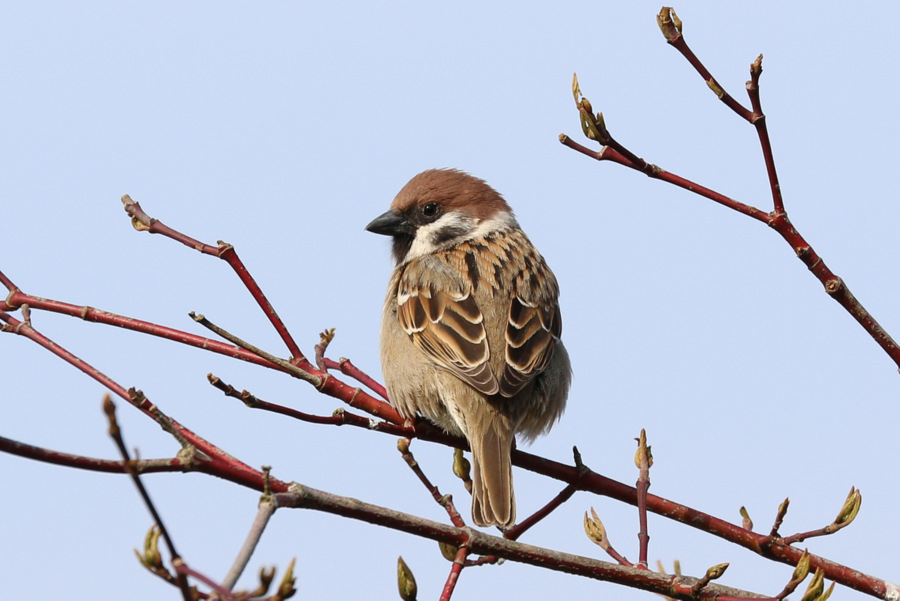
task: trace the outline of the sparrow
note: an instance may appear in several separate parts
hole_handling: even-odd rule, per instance
[[[564,411],[572,374],[568,355],[560,339],[562,324],[558,302],[559,290],[555,275],[521,228],[505,199],[484,181],[456,169],[432,169],[416,175],[396,195],[389,210],[366,225],[367,231],[392,237],[392,254],[395,264],[384,301],[380,341],[380,357],[390,403],[409,421],[421,415],[448,433],[467,438],[472,454],[472,517],[476,525],[508,527],[516,522],[511,454],[516,434],[529,441],[548,431]]]

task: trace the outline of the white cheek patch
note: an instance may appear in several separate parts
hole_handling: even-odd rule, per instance
[[[418,228],[414,240],[403,262],[407,262],[468,240],[483,237],[495,232],[508,230],[519,227],[517,221],[510,212],[499,212],[489,219],[484,220],[474,219],[463,213],[454,211],[445,214],[436,221]]]
[[[474,228],[472,221],[469,217],[459,212],[451,212],[443,214],[437,221],[418,228],[414,239],[406,258],[407,261],[430,254],[448,245],[448,242],[456,243],[469,237],[468,235]],[[440,240],[445,239],[443,243],[435,243],[435,240]],[[453,232],[460,232],[455,235],[450,234]],[[448,234],[452,237],[447,238]]]
[[[502,231],[507,231],[511,229],[519,228],[519,224],[512,214],[504,211],[496,214],[489,219],[477,222],[476,226],[466,238],[467,240],[486,236],[492,233]]]

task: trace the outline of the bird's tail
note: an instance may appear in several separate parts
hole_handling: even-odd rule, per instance
[[[515,523],[516,515],[511,462],[511,453],[513,436],[511,423],[502,416],[495,414],[485,423],[482,431],[472,431],[471,425],[468,437],[472,452],[473,464],[472,514],[474,522],[479,526],[484,527],[493,525],[508,527]]]

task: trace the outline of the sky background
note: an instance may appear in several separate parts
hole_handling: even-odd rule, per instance
[[[226,264],[131,227],[118,198],[129,193],[150,215],[200,240],[231,242],[306,352],[324,327],[338,328],[330,353],[379,375],[377,344],[382,300],[391,264],[388,241],[363,230],[413,174],[430,167],[458,167],[485,179],[503,193],[561,281],[564,334],[576,374],[565,417],[529,450],[567,463],[576,444],[588,467],[620,481],[634,483],[634,437],[645,427],[655,455],[651,492],[739,524],[742,506],[767,533],[779,502],[792,499],[783,534],[823,527],[835,517],[851,485],[865,498],[857,522],[833,537],[806,542],[811,551],[891,581],[897,575],[897,475],[898,373],[895,365],[806,270],[783,240],[758,222],[613,164],[597,163],[558,144],[558,133],[581,137],[571,93],[572,71],[616,138],[650,162],[768,211],[772,207],[756,133],[721,104],[657,29],[658,2],[428,3],[40,2],[2,4],[0,18],[0,269],[27,293],[103,309],[206,335],[186,314],[193,310],[273,353],[287,352]],[[751,10],[737,3],[699,1],[677,6],[688,41],[722,84],[742,103],[749,64],[763,52],[762,97],[790,218],[886,329],[900,336],[900,245],[896,177],[898,157],[896,9],[887,3],[755,2]],[[207,372],[268,400],[327,415],[341,404],[283,375],[126,331],[40,312],[34,326],[124,385],[141,388],[163,411],[251,465],[271,464],[277,477],[438,520],[447,519],[398,456],[393,438],[367,432],[308,425],[248,409],[207,385]],[[141,568],[132,554],[152,522],[127,477],[69,470],[0,454],[0,570],[5,598],[177,599],[179,594]],[[419,580],[420,599],[437,599],[449,568],[432,542],[315,512],[287,509],[275,515],[241,584],[251,587],[256,569],[297,559],[297,586],[304,599],[396,598],[396,556],[403,555]],[[0,435],[66,452],[117,458],[101,412],[102,387],[22,337],[0,336]],[[255,514],[258,494],[203,475],[168,474],[144,479],[182,554],[193,567],[216,579],[225,574]],[[682,525],[650,515],[650,557],[698,576],[714,563],[732,563],[721,583],[773,596],[789,581],[791,569]],[[510,563],[464,571],[454,598],[649,598],[646,593]],[[581,492],[522,541],[606,559],[582,533],[582,513],[595,506],[618,550],[636,560],[638,523],[635,509]],[[119,402],[126,442],[144,457],[172,456],[177,444],[147,418]],[[412,449],[432,479],[468,513],[469,500],[449,469],[449,449],[415,442]],[[518,515],[525,516],[559,491],[560,485],[517,470]],[[841,588],[838,599],[862,598]]]

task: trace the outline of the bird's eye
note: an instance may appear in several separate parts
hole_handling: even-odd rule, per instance
[[[439,211],[439,206],[435,203],[428,203],[422,207],[422,212],[425,217],[433,217],[437,215]]]

